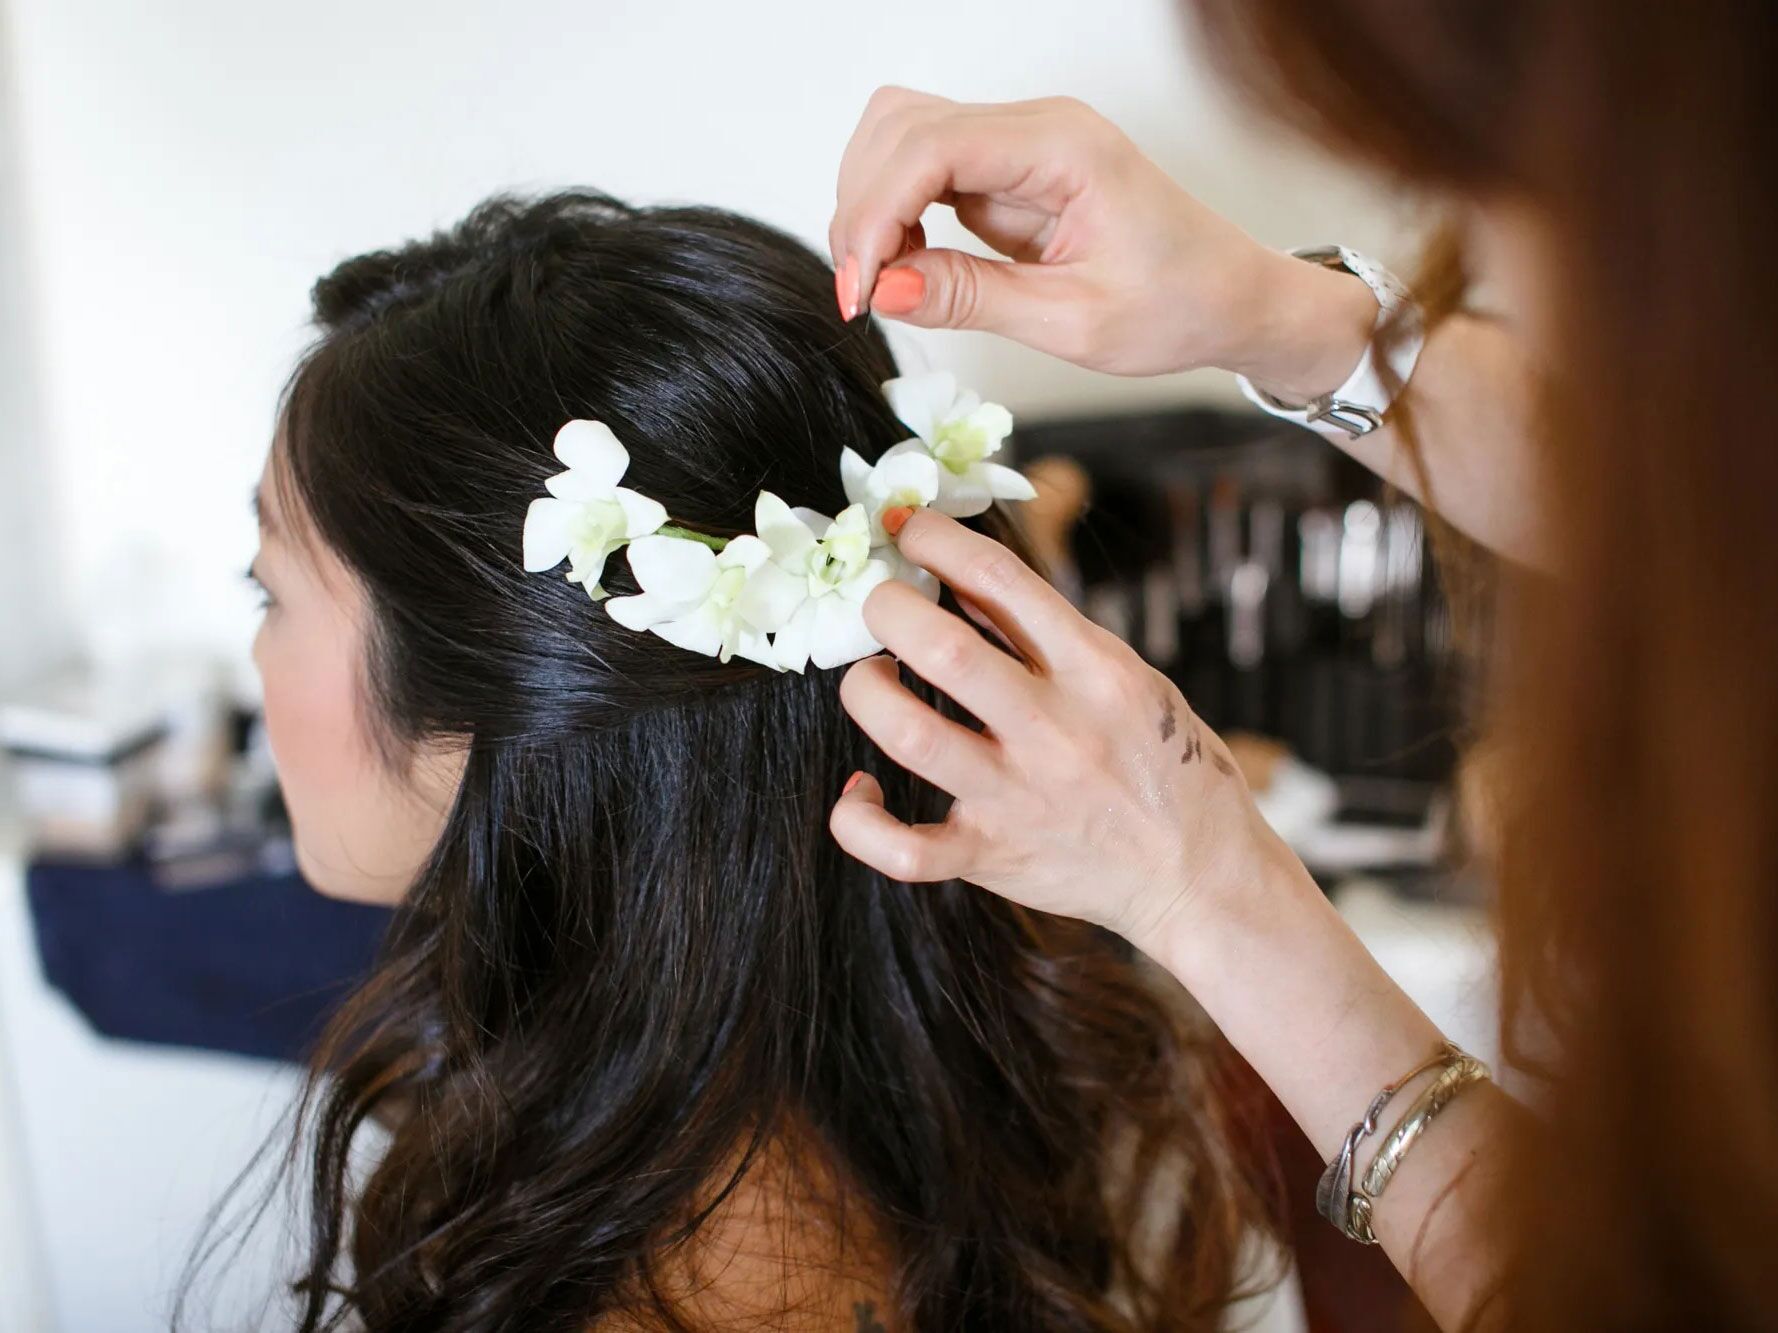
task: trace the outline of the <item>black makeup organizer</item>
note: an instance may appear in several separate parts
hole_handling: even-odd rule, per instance
[[[1380,828],[1417,828],[1442,817],[1454,765],[1460,679],[1449,606],[1437,578],[1420,509],[1315,434],[1257,413],[1202,408],[1022,424],[1016,442],[1020,461],[1042,478],[1045,458],[1065,459],[1083,471],[1090,498],[1066,540],[1067,557],[1049,556],[1054,580],[1091,619],[1118,634],[1176,682],[1192,706],[1219,734],[1254,733],[1281,741],[1297,758],[1337,780],[1340,821]]]

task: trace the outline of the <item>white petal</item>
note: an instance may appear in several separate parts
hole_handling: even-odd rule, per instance
[[[729,540],[724,550],[717,555],[717,567],[724,569],[741,568],[750,574],[772,560],[772,551],[766,542],[755,536],[743,535]]]
[[[1014,469],[999,464],[985,463],[980,465],[987,486],[993,498],[1022,501],[1033,499],[1036,495],[1035,489],[1025,476]]]
[[[957,396],[957,384],[954,376],[945,370],[902,377],[884,382],[882,389],[895,415],[922,439],[930,443],[935,438],[938,425],[948,414]]]
[[[612,487],[603,483],[592,474],[571,469],[546,478],[545,487],[551,495],[564,500],[580,503],[612,499]]]
[[[985,456],[997,453],[1014,426],[1011,413],[1002,405],[989,402],[975,404],[965,415],[966,424],[972,429],[980,431],[986,440]]]
[[[695,605],[705,599],[716,576],[716,555],[709,547],[692,540],[668,536],[653,535],[640,538],[630,545],[628,558],[632,572],[643,590],[678,602]]]
[[[624,536],[633,539],[652,534],[667,521],[667,511],[660,503],[635,491],[622,487],[616,487],[609,496],[622,507],[626,520]]]
[[[929,600],[937,602],[940,592],[940,583],[936,576],[904,557],[896,547],[888,546],[877,551],[873,557],[889,565],[892,577],[913,587]]]
[[[799,506],[792,511],[801,522],[817,537],[824,537],[832,526],[834,520],[819,512],[809,508]]]
[[[931,458],[931,451],[926,441],[919,438],[911,438],[897,443],[884,451],[878,461],[877,467],[894,458],[909,454],[916,454]]]
[[[847,447],[842,450],[840,462],[841,477],[848,503],[857,503],[864,499],[866,486],[872,474],[872,465],[868,463],[853,448]]]
[[[646,630],[658,623],[684,613],[682,604],[648,593],[632,596],[610,598],[605,602],[606,610],[615,621],[629,629],[639,631]]]
[[[991,505],[993,496],[982,464],[974,464],[961,476],[945,468],[940,475],[940,493],[933,507],[950,516],[959,518],[975,516],[985,512]]]
[[[590,590],[600,582],[609,557],[620,546],[618,541],[609,540],[595,543],[574,542],[570,549],[570,570],[567,577],[571,581],[587,585]]]
[[[704,605],[688,614],[674,619],[658,622],[650,627],[653,632],[670,643],[685,649],[714,657],[719,655],[722,649],[721,628],[715,615]]]
[[[584,475],[590,483],[608,490],[620,481],[629,463],[629,453],[603,422],[576,419],[568,422],[557,433],[554,443],[555,455],[569,468]]]
[[[808,661],[816,611],[816,601],[806,600],[786,625],[775,634],[773,642],[774,652],[780,669],[799,673],[803,672]]]
[[[861,659],[882,650],[882,645],[872,637],[865,625],[860,605],[841,597],[826,597],[815,602],[816,611],[809,656],[816,668],[826,669]]]
[[[927,505],[937,496],[939,488],[939,465],[929,454],[908,452],[884,459],[874,471],[870,484],[873,498],[881,499],[893,497],[905,504],[916,495],[918,505]]]
[[[765,634],[743,627],[736,642],[733,655],[740,657],[777,670],[784,670],[779,663],[773,646]]]
[[[781,499],[771,492],[761,491],[756,501],[755,512],[755,528],[758,535],[770,548],[773,559],[787,565],[801,560],[817,536]]]
[[[876,586],[894,576],[893,566],[881,559],[873,558],[867,562],[863,570],[838,588],[841,598],[860,604]]]
[[[860,504],[854,504],[849,506],[833,519],[824,533],[824,539],[842,539],[848,536],[861,538],[869,531],[870,521],[866,508]]]
[[[542,497],[530,501],[523,529],[523,567],[528,572],[538,572],[552,568],[568,555],[579,514],[577,505],[559,499]]]
[[[777,631],[785,625],[807,597],[807,579],[790,573],[775,562],[766,561],[753,570],[735,604],[737,612],[747,623],[761,631]]]

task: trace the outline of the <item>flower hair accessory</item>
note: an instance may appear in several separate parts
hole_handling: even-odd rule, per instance
[[[1036,492],[1021,474],[991,460],[1012,430],[1011,413],[960,388],[952,374],[939,372],[888,380],[882,387],[892,409],[914,436],[888,449],[874,465],[847,447],[840,456],[841,479],[849,505],[834,519],[788,503],[762,490],[755,502],[754,533],[727,539],[672,525],[662,504],[620,485],[630,455],[603,422],[571,420],[557,434],[553,450],[567,470],[546,479],[549,495],[531,501],[523,530],[523,568],[538,573],[569,560],[568,581],[581,584],[595,601],[607,597],[600,583],[609,555],[624,546],[640,593],[604,602],[613,621],[725,662],[736,656],[782,671],[836,667],[882,650],[863,623],[862,604],[872,587],[897,578],[936,600],[937,580],[901,557],[881,524],[887,508],[930,506],[957,518],[981,514],[997,499],[1031,499]]]

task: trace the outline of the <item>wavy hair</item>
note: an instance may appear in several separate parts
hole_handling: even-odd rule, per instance
[[[575,584],[519,568],[522,515],[553,470],[550,437],[571,416],[607,421],[633,454],[627,483],[667,502],[674,521],[723,536],[747,529],[758,489],[836,513],[842,445],[873,458],[905,435],[879,391],[896,366],[878,330],[837,319],[827,265],[779,231],[711,208],[632,208],[596,192],[493,199],[434,237],[341,263],[313,291],[320,336],[287,386],[273,474],[287,500],[365,588],[368,614],[362,709],[397,771],[424,740],[467,737],[466,772],[443,831],[395,917],[377,968],[320,1041],[298,1117],[311,1205],[299,1294],[303,1333],[354,1322],[375,1330],[583,1329],[598,1319],[676,1329],[700,1325],[669,1270],[752,1171],[788,1159],[804,1209],[858,1242],[895,1329],[1207,1330],[1238,1286],[1245,1243],[1268,1219],[1266,1174],[1231,1146],[1246,1112],[1232,1059],[1103,932],[1026,911],[960,883],[909,888],[848,859],[825,832],[826,811],[851,770],[872,767],[904,815],[940,819],[947,798],[888,765],[842,713],[834,671],[792,675],[703,658],[615,625]],[[388,1142],[356,1182],[353,1146],[370,1117],[390,1119]],[[1158,1263],[1137,1260],[1150,1229],[1161,1238]],[[635,590],[615,558],[606,586]]]

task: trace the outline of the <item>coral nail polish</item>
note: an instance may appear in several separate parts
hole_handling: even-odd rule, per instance
[[[855,256],[849,255],[835,273],[836,300],[842,318],[849,322],[857,316],[859,303],[859,280],[858,265]]]
[[[924,297],[925,277],[917,268],[889,268],[880,274],[872,295],[872,307],[882,314],[897,315],[910,313],[920,305]]]
[[[904,505],[885,509],[882,515],[882,524],[885,530],[891,537],[898,534],[912,515],[913,509]]]
[[[844,785],[842,791],[842,796],[849,794],[858,784],[862,779],[864,775],[862,771],[852,773]]]

